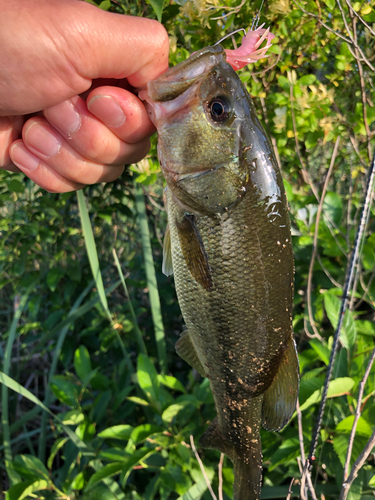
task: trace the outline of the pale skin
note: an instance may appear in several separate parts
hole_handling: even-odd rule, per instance
[[[130,89],[141,87],[167,70],[169,45],[166,31],[157,21],[105,12],[90,4],[76,0],[0,0],[0,69],[0,168],[16,172],[21,171],[41,187],[51,192],[65,192],[79,189],[88,184],[111,181],[121,175],[125,165],[141,160],[149,151],[150,137],[155,130],[142,103]]]

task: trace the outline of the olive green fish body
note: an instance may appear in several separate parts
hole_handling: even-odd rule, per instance
[[[260,435],[260,426],[270,429],[279,429],[285,425],[294,411],[298,387],[298,365],[293,338],[291,318],[293,294],[293,261],[288,211],[282,180],[269,142],[256,114],[250,97],[235,73],[226,62],[221,47],[211,47],[201,51],[148,86],[148,100],[153,105],[154,119],[159,135],[159,156],[168,187],[166,192],[169,232],[166,237],[164,267],[167,272],[173,270],[179,303],[187,328],[175,346],[179,355],[209,379],[218,415],[201,438],[201,445],[221,450],[233,461],[235,475],[234,500],[254,500],[259,498],[262,462]]]

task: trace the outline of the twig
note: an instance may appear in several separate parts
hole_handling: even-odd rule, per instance
[[[318,437],[320,432],[327,396],[329,383],[332,375],[333,367],[338,347],[340,334],[347,306],[349,293],[351,289],[353,279],[354,271],[359,253],[359,249],[366,224],[367,216],[370,206],[370,202],[372,195],[372,191],[375,175],[375,154],[369,170],[365,197],[359,226],[357,232],[355,243],[346,278],[343,293],[338,323],[335,334],[331,351],[330,359],[323,390],[321,402],[311,444],[308,461],[311,469],[313,459],[317,445]]]
[[[295,478],[292,478],[292,479],[289,486],[288,494],[286,498],[286,500],[290,500],[292,493],[293,493],[292,488],[293,484],[295,480]]]
[[[368,30],[372,36],[375,36],[375,32],[353,8],[349,0],[346,0],[346,2],[349,8],[351,13],[355,15],[360,21]]]
[[[375,430],[374,430],[365,447],[353,465],[352,469],[347,481],[342,485],[342,491],[341,489],[339,500],[346,500],[350,489],[351,485],[357,476],[359,471],[364,464],[367,458],[375,445]]]
[[[190,440],[191,446],[199,465],[202,473],[206,482],[208,488],[210,492],[213,499],[213,500],[217,500],[217,498],[215,494],[214,493],[209,480],[205,471],[204,466],[195,447],[193,435],[190,435]]]
[[[349,440],[347,453],[344,467],[343,478],[344,478],[343,489],[348,476],[350,462],[356,429],[357,425],[361,412],[361,406],[364,389],[365,385],[374,361],[375,357],[375,349],[374,347],[370,358],[363,378],[360,382],[356,409],[355,416]]]
[[[218,469],[219,483],[218,492],[219,500],[223,500],[223,480],[222,471],[224,458],[224,454],[222,453],[221,452],[220,459]]]
[[[333,276],[332,276],[324,265],[322,260],[319,254],[316,255],[316,256],[320,266],[325,274],[335,287],[342,289],[342,285],[333,278]]]
[[[300,446],[301,458],[303,466],[301,477],[301,486],[300,490],[301,498],[307,500],[307,493],[305,485],[307,480],[308,487],[313,499],[317,500],[316,494],[311,479],[311,477],[305,457],[303,435],[302,418],[302,414],[300,410],[299,401],[297,398],[296,412],[297,410],[298,432],[299,442]]]
[[[319,223],[325,197],[329,181],[337,154],[340,141],[340,137],[337,137],[332,156],[330,164],[326,177],[324,184],[323,189],[318,208],[316,217],[313,244],[313,249],[309,269],[307,285],[307,298],[308,312],[310,323],[313,329],[315,336],[320,336],[316,326],[312,311],[311,296],[312,282],[313,268],[317,251],[318,237]]]

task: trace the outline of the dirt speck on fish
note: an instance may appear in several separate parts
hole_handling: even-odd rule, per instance
[[[164,244],[164,272],[174,274],[178,299],[187,328],[176,344],[177,353],[201,374],[209,379],[218,415],[199,441],[201,446],[216,449],[226,454],[234,464],[234,500],[255,500],[260,498],[262,467],[260,426],[270,430],[279,430],[287,424],[295,409],[299,380],[298,360],[292,331],[293,263],[290,227],[287,204],[282,180],[271,145],[257,116],[251,98],[233,69],[226,61],[224,50],[220,45],[203,49],[152,82],[140,94],[158,131],[158,151],[161,168],[167,183],[168,227]]]

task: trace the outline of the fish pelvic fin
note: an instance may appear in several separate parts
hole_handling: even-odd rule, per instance
[[[236,450],[236,454],[234,460],[234,479],[233,500],[259,500],[261,491],[262,477],[262,461],[261,442],[259,437],[256,441],[255,439],[250,449],[246,448],[246,450]]]
[[[228,441],[224,437],[219,429],[217,416],[211,423],[204,433],[201,437],[199,441],[200,446],[204,448],[214,449],[219,451],[225,454],[233,463],[235,459],[235,450],[233,445]]]
[[[295,411],[298,394],[299,384],[299,368],[298,357],[294,340],[292,335],[288,341],[286,350],[275,377],[271,385],[264,393],[262,409],[262,427],[268,430],[279,430],[287,424]]]
[[[206,376],[204,368],[200,360],[196,349],[191,338],[189,331],[184,331],[181,335],[175,346],[177,354],[185,361],[204,377]]]
[[[169,224],[168,224],[165,232],[163,244],[163,253],[162,272],[167,276],[173,274],[172,257],[171,244],[171,240]]]

